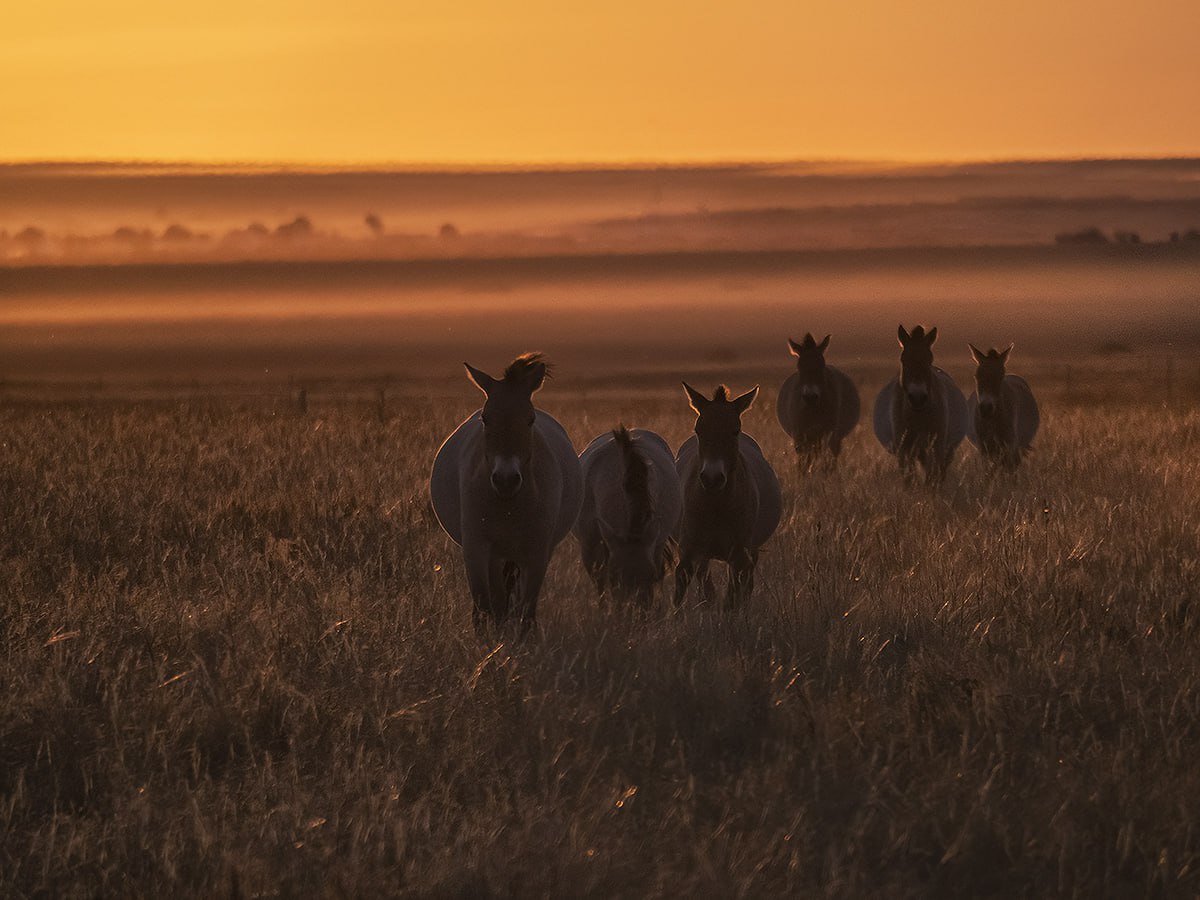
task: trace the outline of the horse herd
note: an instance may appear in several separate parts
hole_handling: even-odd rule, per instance
[[[741,430],[741,418],[758,394],[758,386],[734,398],[723,384],[709,398],[684,382],[687,399],[696,416],[695,433],[673,454],[664,439],[652,431],[620,427],[597,437],[577,456],[567,432],[553,417],[534,407],[532,397],[544,384],[550,368],[541,353],[527,353],[513,360],[499,380],[467,364],[468,378],[486,395],[485,403],[446,439],[435,457],[430,482],[432,505],[441,526],[461,548],[478,629],[515,618],[524,632],[535,624],[538,595],[554,549],[572,530],[578,539],[584,567],[601,594],[648,607],[656,587],[674,565],[674,602],[682,603],[694,578],[704,600],[715,595],[708,564],[715,559],[728,565],[727,601],[737,605],[750,597],[759,549],[777,528],[783,509],[779,480],[756,442]],[[948,374],[932,363],[937,330],[899,326],[900,372],[883,387],[875,401],[872,426],[880,443],[897,458],[907,480],[913,480],[918,466],[932,486],[941,482],[964,436],[971,440],[991,467],[1013,469],[1026,456],[1039,425],[1039,408],[1026,381],[1005,371],[1010,349],[982,351],[970,344],[976,365],[975,390],[968,400]],[[854,382],[824,359],[830,336],[818,342],[808,333],[802,342],[787,341],[797,369],[782,385],[777,402],[778,421],[792,440],[802,470],[836,462],[843,441],[860,419],[860,401]]]

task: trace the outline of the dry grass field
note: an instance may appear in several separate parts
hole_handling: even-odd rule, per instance
[[[1166,405],[1128,376],[1107,385],[1062,382],[1061,366],[1024,361],[1044,399],[1043,434],[1027,467],[1014,477],[988,480],[969,446],[940,493],[905,488],[864,425],[853,435],[836,474],[799,478],[773,416],[774,388],[788,372],[783,358],[773,370],[726,372],[736,389],[762,377],[765,390],[745,422],[782,474],[785,521],[762,555],[755,597],[743,611],[661,605],[645,619],[598,605],[570,538],[558,550],[542,598],[540,636],[524,644],[475,637],[459,557],[427,508],[426,475],[435,447],[477,400],[466,380],[389,393],[382,410],[370,394],[314,388],[304,414],[288,398],[195,392],[151,399],[9,395],[0,406],[0,888],[3,896],[598,896],[1194,896],[1200,889],[1200,579],[1200,422],[1194,385]],[[663,375],[641,389],[573,381],[567,365],[538,401],[562,420],[578,446],[618,421],[657,428],[676,445],[692,424],[676,380]],[[879,374],[859,372],[868,412]]]

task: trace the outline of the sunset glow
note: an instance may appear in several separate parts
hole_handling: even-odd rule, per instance
[[[0,39],[0,119],[4,124],[3,159],[131,159],[434,163],[831,158],[935,159],[1064,156],[1179,155],[1200,153],[1200,117],[1194,115],[1200,75],[1200,7],[1192,0],[1157,0],[1145,6],[1112,0],[965,4],[944,0],[913,5],[881,0],[819,5],[776,0],[708,7],[675,1],[576,5],[537,0],[502,5],[470,0],[449,6],[376,0],[179,4],[133,0],[52,0],[8,9]]]

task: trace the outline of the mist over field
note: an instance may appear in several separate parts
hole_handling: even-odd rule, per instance
[[[0,166],[6,204],[0,211],[4,264],[0,269],[0,375],[13,384],[44,379],[181,382],[233,379],[271,382],[328,375],[386,377],[441,374],[465,352],[512,354],[536,345],[595,374],[606,365],[656,370],[697,360],[750,362],[775,353],[787,331],[812,327],[837,332],[840,349],[864,365],[890,353],[895,321],[940,320],[964,340],[1012,340],[1036,352],[1081,358],[1107,346],[1183,358],[1198,332],[1195,308],[1200,246],[1200,161],[1182,159],[962,164],[935,166],[833,163],[608,169],[386,171],[45,164]]]
[[[833,163],[524,170],[370,170],[130,165],[0,165],[0,258],[11,262],[375,258],[397,258],[736,250],[806,250],[835,248],[1051,244],[1056,236],[1094,227],[1156,243],[1200,229],[1200,160],[1181,159],[921,165]]]

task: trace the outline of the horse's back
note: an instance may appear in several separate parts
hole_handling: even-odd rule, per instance
[[[776,404],[776,413],[778,421],[785,432],[790,436],[795,437],[799,428],[797,417],[797,392],[799,388],[799,373],[793,372],[783,383],[780,388]]]
[[[953,453],[969,431],[969,417],[967,400],[955,381],[946,371],[934,367],[942,387],[945,400],[946,448],[947,454]]]
[[[974,446],[979,448],[978,425],[978,396],[977,391],[972,391],[967,398],[967,403],[968,427],[966,436],[969,442]]]
[[[467,418],[443,443],[436,454],[430,478],[430,497],[436,517],[444,530],[458,544],[462,544],[462,477],[466,451],[475,439],[481,436],[483,428],[480,409]],[[573,526],[583,500],[583,480],[579,461],[570,438],[560,423],[547,413],[537,409],[534,429],[544,442],[559,476],[558,509],[551,511],[555,518],[553,541],[555,546],[564,539]]]
[[[845,438],[857,425],[861,416],[861,403],[859,393],[853,381],[843,371],[829,365],[828,370],[838,386],[838,405],[835,432],[839,438]]]
[[[1005,384],[1011,388],[1016,404],[1016,426],[1018,445],[1021,449],[1029,449],[1040,427],[1040,410],[1033,393],[1027,382],[1020,376],[1009,374],[1005,376]]]
[[[685,482],[694,473],[693,468],[698,457],[698,437],[693,434],[686,439],[675,455],[675,466],[681,482]]]
[[[546,412],[537,409],[534,428],[543,438],[561,474],[561,492],[553,541],[556,546],[570,533],[579,514],[583,498],[583,481],[582,468],[571,439],[561,424]]]
[[[682,490],[673,455],[667,442],[657,433],[642,429],[635,429],[632,433],[637,447],[644,452],[656,475],[656,502],[660,504],[659,512],[666,535],[674,533],[682,515]]]
[[[781,486],[774,469],[766,459],[756,441],[744,432],[739,437],[739,447],[741,456],[754,480],[758,490],[759,506],[752,539],[755,547],[760,546],[775,533],[781,519],[783,506]]]
[[[461,511],[462,507],[461,488],[461,473],[465,448],[482,429],[481,411],[476,411],[458,426],[443,442],[435,456],[430,478],[430,497],[435,515],[443,529],[458,544],[462,544]]]
[[[879,392],[874,403],[873,414],[873,429],[879,443],[889,452],[894,452],[894,427],[893,410],[899,385],[898,379],[894,376]]]
[[[654,498],[667,535],[674,531],[682,512],[682,495],[674,458],[666,441],[657,433],[644,429],[632,429],[630,433],[635,447],[644,457],[654,474],[653,486]],[[621,451],[612,432],[605,432],[594,439],[580,455],[579,459],[584,485],[584,500],[575,529],[577,534],[585,519],[596,514],[596,490],[610,483],[621,489],[624,467]]]

